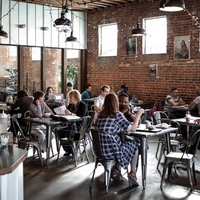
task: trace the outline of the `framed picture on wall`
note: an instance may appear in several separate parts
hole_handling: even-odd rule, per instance
[[[149,74],[150,76],[158,78],[158,64],[149,64]]]
[[[190,59],[190,35],[186,35],[188,36],[175,36],[174,39],[174,58],[175,60],[179,59],[177,60],[182,60],[186,59],[186,60]]]
[[[137,53],[137,38],[127,38],[126,43],[126,54],[129,55],[133,55]]]

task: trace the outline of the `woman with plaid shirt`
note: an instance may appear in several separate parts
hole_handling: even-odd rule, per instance
[[[138,158],[138,148],[139,144],[134,140],[127,140],[126,142],[122,142],[119,135],[120,132],[129,133],[135,131],[138,125],[139,120],[144,111],[142,108],[138,110],[135,117],[134,122],[129,122],[125,117],[123,113],[119,112],[119,104],[118,99],[116,95],[110,92],[105,98],[103,108],[99,115],[95,125],[97,129],[101,130],[107,133],[112,137],[112,142],[107,135],[102,133],[100,136],[101,140],[102,156],[103,154],[104,159],[111,159],[115,158],[118,164],[118,170],[121,171],[120,166],[127,170],[129,163],[131,167],[131,171],[128,174],[128,178],[131,185],[138,186],[136,175],[137,164]]]

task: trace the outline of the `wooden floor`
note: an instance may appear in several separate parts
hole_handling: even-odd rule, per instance
[[[125,180],[121,183],[110,181],[109,194],[105,194],[103,174],[104,170],[102,166],[98,166],[96,172],[92,190],[92,192],[89,191],[89,185],[94,167],[94,158],[88,146],[88,151],[90,159],[90,163],[86,165],[86,161],[79,162],[79,166],[75,168],[72,158],[64,156],[62,151],[58,165],[56,162],[56,156],[51,159],[50,167],[41,167],[40,162],[36,159],[31,158],[33,152],[29,151],[29,156],[24,163],[24,200],[38,200],[42,199],[49,200],[90,200],[97,199],[108,200],[106,199],[125,200],[151,200],[174,199],[184,199],[191,200],[200,199],[200,150],[197,154],[196,159],[196,167],[199,184],[195,186],[195,190],[188,197],[186,196],[189,190],[188,185],[189,184],[186,171],[182,168],[178,168],[176,178],[172,181],[178,184],[174,184],[166,182],[163,193],[160,189],[160,182],[161,178],[159,173],[156,168],[157,160],[155,157],[155,151],[157,144],[157,138],[152,137],[149,144],[147,174],[147,180],[146,189],[143,190],[141,179],[141,170],[140,164],[137,174],[139,184],[139,187],[133,188],[128,188],[127,174],[123,171]],[[162,164],[159,169],[162,171]]]

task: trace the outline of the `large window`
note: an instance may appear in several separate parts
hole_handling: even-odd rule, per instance
[[[99,56],[117,56],[117,35],[118,31],[117,28],[117,24],[106,24],[102,25],[99,25],[98,29],[99,33]]]
[[[143,26],[147,34],[143,38],[143,54],[155,54],[166,53],[167,37],[167,21],[166,16],[159,16],[161,17],[148,18],[144,19],[144,23]]]

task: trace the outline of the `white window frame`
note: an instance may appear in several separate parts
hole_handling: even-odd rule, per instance
[[[164,16],[160,16],[149,18],[144,18],[143,21],[143,27],[145,30],[147,34],[144,36],[143,37],[143,54],[166,54],[167,52],[167,18],[165,14]],[[164,19],[164,23],[163,25],[163,21]],[[154,23],[153,21],[154,19]]]
[[[98,50],[99,57],[104,56],[117,56],[118,38],[118,30],[117,23],[113,23],[111,24],[107,24],[99,25],[98,28],[98,32],[99,40],[98,38],[99,52]]]

